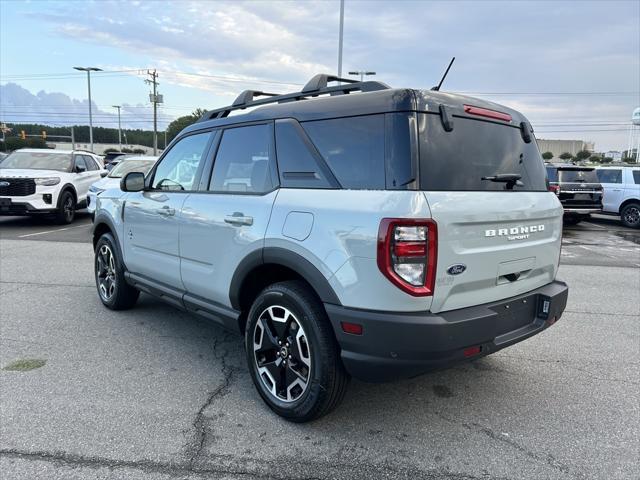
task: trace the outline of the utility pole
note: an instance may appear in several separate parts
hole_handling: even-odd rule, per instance
[[[71,136],[72,150],[75,150],[75,139],[74,126],[71,126],[70,131],[71,129]]]
[[[158,103],[162,103],[162,96],[157,94],[157,88],[158,84],[157,80],[158,76],[157,72],[155,69],[152,71],[148,69],[147,74],[151,78],[144,81],[152,86],[153,92],[150,96],[151,103],[153,104],[153,125],[154,123],[153,148],[154,156],[158,155],[157,154],[157,107]]]
[[[119,105],[113,105],[112,107],[117,109],[118,113],[118,134],[119,144],[119,148],[120,152],[122,150],[121,131],[121,106]]]
[[[364,76],[376,75],[376,72],[370,71],[364,71],[360,70],[362,71],[349,71],[348,74],[351,75],[360,75],[360,79],[361,83],[364,79]]]
[[[338,63],[338,77],[342,77],[342,64],[343,42],[344,20],[344,0],[340,0],[340,12],[339,35],[339,40]]]
[[[92,117],[92,109],[91,90],[90,75],[91,71],[102,71],[102,69],[94,67],[72,67],[76,70],[81,71],[87,71],[88,92],[89,114],[89,124],[90,128],[89,132],[90,136],[90,149],[93,153],[94,146],[93,145]]]

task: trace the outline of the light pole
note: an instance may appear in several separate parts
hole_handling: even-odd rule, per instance
[[[351,75],[360,75],[360,79],[361,83],[364,79],[364,76],[376,75],[376,72],[370,71],[349,71],[348,74]]]
[[[338,77],[342,77],[342,64],[343,42],[344,20],[344,0],[340,0],[340,11],[339,34],[339,40],[338,63]]]
[[[93,153],[93,143],[92,120],[92,104],[91,97],[90,74],[91,71],[102,71],[102,69],[94,67],[72,67],[79,71],[87,71],[88,91],[89,113],[89,121],[90,131],[89,129],[90,137],[90,148]]]
[[[117,109],[118,113],[118,132],[119,144],[119,148],[120,152],[122,150],[121,131],[121,116],[120,114],[121,110],[121,106],[119,105],[113,105],[112,107]]]

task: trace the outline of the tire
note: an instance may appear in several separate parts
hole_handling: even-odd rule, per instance
[[[621,221],[624,226],[631,228],[640,228],[640,203],[632,203],[625,205],[621,212]]]
[[[76,204],[74,194],[68,190],[64,190],[61,195],[58,202],[58,210],[56,214],[56,222],[60,224],[68,224],[72,223],[75,217]]]
[[[114,238],[110,233],[105,233],[99,239],[96,245],[94,263],[94,274],[99,298],[106,307],[113,310],[123,310],[131,308],[134,306],[139,296],[139,291],[127,283],[124,276],[124,267],[118,252]]]
[[[563,217],[563,221],[564,225],[576,225],[582,221],[582,217],[575,215],[566,215]]]
[[[349,379],[340,359],[338,346],[324,308],[308,285],[300,281],[287,281],[270,285],[256,298],[249,312],[245,333],[245,343],[249,370],[255,386],[265,403],[276,413],[286,419],[295,422],[308,422],[327,414],[341,402],[346,392]]]

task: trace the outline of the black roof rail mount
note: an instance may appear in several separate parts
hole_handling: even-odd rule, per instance
[[[369,92],[390,89],[388,85],[382,82],[376,81],[366,81],[362,82],[351,79],[346,79],[327,74],[318,74],[313,77],[303,88],[300,92],[295,92],[281,95],[253,90],[245,90],[235,99],[232,105],[206,112],[198,121],[199,122],[227,117],[232,111],[258,106],[277,103],[281,103],[304,100],[308,98],[326,94],[333,95],[340,95],[358,91],[363,92]],[[332,86],[328,86],[328,82],[342,82],[346,84]],[[265,96],[270,98],[260,99],[254,99],[259,96]]]
[[[244,105],[253,101],[255,97],[262,96],[267,96],[271,97],[278,96],[279,94],[263,92],[264,91],[249,90],[245,90],[235,99],[232,105],[235,107]]]

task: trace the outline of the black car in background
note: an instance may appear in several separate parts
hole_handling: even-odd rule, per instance
[[[598,179],[594,168],[574,165],[556,165],[546,164],[548,184],[548,189],[557,195],[564,208],[564,223],[569,224],[576,224],[591,214],[602,211],[603,188]]]

